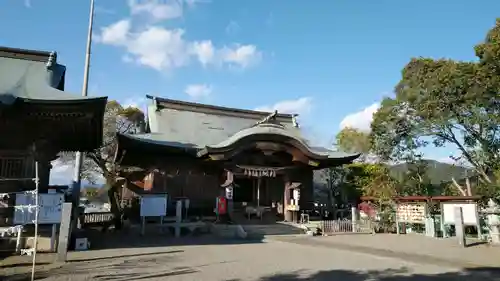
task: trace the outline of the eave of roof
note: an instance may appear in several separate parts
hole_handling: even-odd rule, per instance
[[[129,147],[121,148],[120,143],[128,140],[133,142],[136,144],[147,144],[152,145],[151,149],[170,149],[176,152],[183,152],[187,155],[201,157],[207,154],[206,148],[202,148],[192,144],[187,144],[176,142],[167,141],[167,136],[163,134],[153,133],[148,134],[118,134],[119,146],[115,160],[119,160],[122,155],[122,149],[128,150]],[[324,148],[307,146],[311,153],[316,156],[317,160],[322,161],[321,167],[330,163],[335,163],[340,161],[342,164],[351,162],[359,157],[360,153],[349,153],[334,151]]]

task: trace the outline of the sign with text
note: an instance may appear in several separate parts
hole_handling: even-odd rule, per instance
[[[140,217],[157,217],[166,216],[167,206],[167,195],[165,194],[145,195],[141,197],[140,208]]]
[[[60,193],[50,193],[48,194],[39,194],[39,199],[38,206],[39,204],[38,224],[56,224],[61,222],[62,206],[64,202],[64,195]],[[35,224],[35,216],[36,208],[35,195],[31,193],[20,193],[16,195],[14,218],[14,224]]]
[[[426,211],[426,207],[425,203],[402,203],[397,205],[397,209],[396,214],[399,222],[414,223],[425,223]]]

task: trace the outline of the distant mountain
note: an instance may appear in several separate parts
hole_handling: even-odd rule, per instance
[[[475,172],[471,169],[466,167],[454,165],[429,159],[423,161],[426,161],[428,166],[427,172],[429,178],[433,184],[438,184],[444,182],[450,182],[454,178],[458,181],[467,177],[473,176]],[[400,180],[404,177],[406,172],[411,168],[411,164],[407,163],[399,163],[401,164],[396,164],[389,167],[390,172],[392,177]],[[326,174],[321,171],[315,171],[313,175],[313,182],[316,187],[325,186],[326,184]]]
[[[435,160],[427,159],[426,161],[428,166],[427,171],[427,175],[430,180],[432,184],[439,184],[443,182],[450,182],[454,178],[458,181],[467,177],[473,176],[475,172],[471,169],[466,167],[454,165],[437,161]],[[397,179],[402,179],[405,175],[406,172],[410,170],[412,164],[406,163],[401,163],[394,165],[390,166],[390,170],[391,176]]]

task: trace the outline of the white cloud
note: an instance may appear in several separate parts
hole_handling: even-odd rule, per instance
[[[122,100],[124,101],[120,102],[122,106],[123,107],[125,108],[130,107],[134,107],[139,109],[143,111],[144,112],[146,112],[147,104],[148,100],[145,97],[141,96],[132,96],[134,97],[129,97]]]
[[[97,36],[97,41],[105,44],[118,46],[123,45],[127,43],[129,33],[131,28],[131,24],[130,20],[124,19],[110,25],[101,29],[101,34]]]
[[[186,41],[183,37],[185,33],[183,29],[169,29],[158,26],[149,26],[135,33],[132,29],[132,25],[130,19],[125,19],[102,28],[100,33],[97,37],[98,42],[108,45],[124,48],[127,52],[124,57],[137,63],[154,69],[160,71],[169,70],[187,65],[192,57],[196,58],[203,66],[212,65],[218,66],[225,65],[234,66],[244,68],[252,66],[260,62],[262,55],[255,45],[234,45],[230,47],[226,46],[219,49],[215,48],[210,40],[198,41]]]
[[[220,66],[223,64],[245,68],[252,66],[260,62],[262,55],[255,45],[244,45],[236,44],[231,47],[225,46],[219,49],[215,48],[210,40],[203,40],[205,41],[193,42],[191,46],[191,52],[203,66],[212,65]]]
[[[273,105],[267,105],[258,107],[254,110],[268,112],[272,112],[276,109],[279,113],[298,114],[307,114],[311,110],[312,106],[312,99],[309,97],[304,97],[294,100],[286,100],[278,102]]]
[[[177,0],[165,0],[161,1],[155,0],[130,0],[129,5],[130,11],[132,15],[143,15],[147,16],[150,20],[158,21],[178,18],[182,17],[183,13],[183,8],[185,1]]]
[[[193,99],[199,99],[207,97],[212,93],[212,87],[211,85],[201,84],[191,84],[193,85],[189,85],[186,87],[184,92],[188,95]]]
[[[203,65],[223,66],[246,68],[261,62],[262,54],[255,45],[234,44],[215,47],[211,40],[188,41],[184,37],[185,31],[181,29],[170,29],[157,24],[147,24],[139,26],[135,25],[136,16],[145,14],[154,21],[165,20],[182,17],[184,5],[192,6],[201,1],[198,0],[129,0],[131,18],[127,18],[101,28],[101,32],[95,35],[96,41],[106,45],[123,48],[126,52],[122,57],[125,62],[132,62],[161,71],[166,71],[188,65],[193,58]]]
[[[227,63],[244,68],[254,65],[260,62],[262,55],[260,51],[258,51],[256,45],[241,45],[237,44],[233,48],[227,47],[222,48],[219,52],[220,54],[220,59],[223,63]]]
[[[226,26],[225,30],[226,34],[230,35],[234,35],[238,33],[241,29],[240,25],[235,21],[230,21],[228,25]]]
[[[214,61],[215,55],[215,49],[211,41],[209,40],[204,40],[206,41],[194,42],[193,41],[192,47],[192,51],[197,57],[200,63],[204,66],[208,65],[209,64]]]
[[[349,127],[365,131],[369,131],[370,129],[371,123],[373,119],[373,115],[380,107],[380,103],[375,103],[371,105],[358,112],[353,113],[346,116],[340,123],[340,127],[341,129]]]
[[[196,4],[204,2],[209,2],[204,0],[160,0],[129,0],[128,5],[130,9],[130,13],[135,16],[141,15],[148,19],[152,21],[160,21],[174,19],[183,17],[185,7],[193,8]]]
[[[429,157],[436,160],[437,161],[444,163],[453,164],[458,164],[456,163],[458,162],[450,157],[443,157],[435,159],[434,157]]]

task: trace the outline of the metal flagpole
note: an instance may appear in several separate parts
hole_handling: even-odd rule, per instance
[[[35,190],[34,194],[35,198],[35,205],[34,232],[33,246],[32,259],[32,264],[31,281],[34,281],[35,279],[36,256],[37,252],[38,234],[38,229],[39,207],[39,181],[40,183],[39,176],[39,164],[38,160],[36,161],[35,162]]]
[[[88,32],[87,38],[86,53],[84,71],[83,83],[82,92],[82,96],[86,97],[88,94],[88,88],[89,72],[91,51],[92,39],[92,34],[94,14],[94,0],[90,0],[90,10]],[[76,154],[74,174],[74,179],[72,189],[73,205],[76,210],[78,210],[80,195],[81,185],[81,169],[83,160],[83,156],[81,152],[77,152]]]

